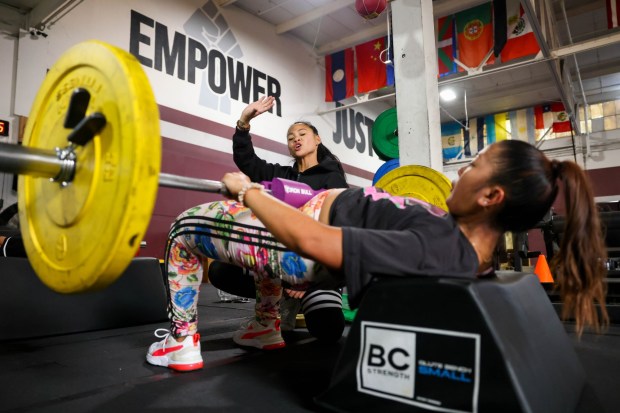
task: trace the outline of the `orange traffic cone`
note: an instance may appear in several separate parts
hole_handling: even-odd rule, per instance
[[[536,266],[535,267],[534,272],[538,277],[541,283],[553,283],[554,281],[549,268],[545,255],[540,254],[537,260]]]

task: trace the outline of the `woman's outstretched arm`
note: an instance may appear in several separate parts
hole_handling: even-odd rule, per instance
[[[260,190],[252,188],[247,190],[244,196],[244,202],[272,234],[279,241],[294,252],[320,263],[331,269],[338,269],[342,267],[343,258],[342,243],[342,232],[340,228],[330,226],[315,220],[283,202]],[[239,192],[246,186],[250,184],[249,178],[241,173],[227,173],[222,180],[232,197],[236,199]]]

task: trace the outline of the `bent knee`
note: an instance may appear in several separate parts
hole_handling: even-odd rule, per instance
[[[317,310],[304,314],[307,328],[311,335],[321,341],[328,342],[336,342],[341,339],[345,326],[344,316],[341,309],[333,308],[326,308]]]

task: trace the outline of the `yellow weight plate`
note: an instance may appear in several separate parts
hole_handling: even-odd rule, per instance
[[[76,88],[85,88],[91,95],[86,115],[96,112],[103,113],[108,123],[96,137],[84,146],[76,148],[77,166],[74,180],[66,187],[46,179],[20,175],[18,190],[19,215],[27,255],[36,273],[47,286],[60,293],[73,293],[103,288],[117,279],[135,256],[149,223],[157,194],[161,155],[158,107],[148,80],[138,60],[126,51],[98,41],[90,41],[76,45],[64,53],[49,71],[35,99],[26,127],[24,145],[43,149],[66,148],[71,130],[62,127],[72,92]]]
[[[393,169],[381,177],[374,186],[383,189],[393,195],[416,198],[422,200],[439,207],[447,211],[446,200],[451,191],[452,185],[451,181],[441,173],[428,167],[415,165],[407,165]]]

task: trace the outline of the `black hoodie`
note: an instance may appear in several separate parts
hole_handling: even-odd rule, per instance
[[[235,133],[233,137],[233,159],[238,168],[254,182],[269,181],[277,177],[301,182],[307,184],[314,190],[336,188],[347,188],[348,185],[338,166],[338,162],[334,159],[328,158],[303,172],[299,172],[297,162],[290,166],[284,166],[277,164],[268,163],[256,155],[248,132],[235,129]]]

